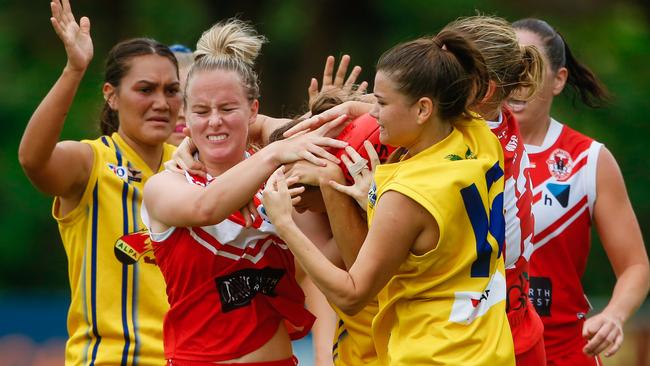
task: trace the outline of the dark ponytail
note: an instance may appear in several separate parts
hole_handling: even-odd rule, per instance
[[[472,117],[468,107],[477,101],[482,99],[486,92],[489,81],[487,71],[480,53],[471,42],[466,39],[458,32],[444,30],[434,37],[425,37],[397,45],[384,53],[380,58],[377,65],[377,70],[386,73],[397,85],[399,90],[408,97],[414,100],[424,97],[429,97],[436,105],[437,114],[442,120],[450,122],[459,119],[468,119]]]
[[[106,59],[105,73],[104,82],[111,84],[117,90],[120,86],[122,79],[128,72],[131,66],[130,62],[134,57],[146,55],[155,54],[169,59],[175,67],[178,77],[178,63],[176,58],[172,52],[167,46],[152,39],[146,38],[136,38],[124,41],[115,45],[109,53]],[[118,130],[119,126],[119,119],[118,112],[112,109],[107,102],[105,102],[100,116],[100,129],[103,135],[109,135]]]
[[[110,135],[114,132],[117,132],[119,127],[119,121],[117,112],[109,106],[108,102],[104,102],[100,117],[100,128],[102,135]]]
[[[551,68],[553,72],[557,72],[560,68],[565,67],[568,71],[568,75],[567,84],[571,86],[584,104],[593,108],[597,108],[606,105],[611,98],[610,94],[606,88],[588,67],[576,59],[561,34],[543,20],[532,18],[526,18],[512,23],[513,28],[529,31],[537,35],[541,38],[543,45],[543,52],[547,57]]]

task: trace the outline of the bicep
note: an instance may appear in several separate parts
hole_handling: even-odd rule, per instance
[[[201,217],[197,212],[197,208],[196,204],[200,199],[202,192],[205,188],[188,183],[183,175],[167,171],[155,175],[149,179],[145,185],[143,195],[144,202],[151,221],[153,231],[163,231],[169,227],[181,227],[202,226]]]
[[[401,264],[406,260],[414,245],[421,236],[430,234],[431,230],[437,227],[433,218],[421,205],[401,193],[390,191],[383,194],[377,203],[372,223],[368,234],[350,271],[352,277],[358,290],[368,299],[373,297],[387,284],[390,279],[398,270]]]
[[[57,143],[49,159],[36,169],[26,169],[25,172],[31,181],[38,189],[47,194],[54,196],[68,197],[77,196],[82,194],[89,179],[94,161],[94,152],[90,145],[76,141],[63,141]]]
[[[647,258],[639,225],[627,193],[623,177],[619,167],[614,157],[604,146],[599,153],[597,166],[596,185],[596,200],[594,206],[594,220],[601,241],[617,276],[628,267],[635,264],[647,264]]]

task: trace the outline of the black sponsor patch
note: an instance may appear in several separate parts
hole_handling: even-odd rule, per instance
[[[529,297],[537,312],[541,316],[551,316],[552,296],[552,283],[549,277],[532,277],[531,275],[530,280]]]
[[[222,309],[223,313],[248,305],[258,293],[272,297],[276,296],[274,289],[284,274],[285,270],[266,267],[262,269],[245,269],[234,272],[228,275],[215,278],[215,282],[221,298]]]

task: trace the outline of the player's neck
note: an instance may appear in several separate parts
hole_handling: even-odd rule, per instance
[[[525,144],[536,146],[541,146],[544,141],[550,125],[551,120],[550,116],[548,116],[539,122],[527,124],[520,124],[520,131]]]

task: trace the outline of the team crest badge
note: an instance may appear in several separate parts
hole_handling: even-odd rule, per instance
[[[549,158],[546,162],[548,166],[550,174],[559,181],[563,181],[567,180],[570,176],[572,171],[573,165],[573,161],[569,153],[562,149],[556,149],[551,153]]]
[[[142,182],[142,171],[134,169],[130,167],[120,166],[108,163],[108,168],[114,173],[121,179],[127,183],[134,182]]]
[[[121,262],[128,265],[134,264],[141,258],[152,251],[151,240],[147,230],[142,230],[140,231],[124,235],[117,240],[114,247],[114,252],[117,259]],[[153,259],[146,255],[145,260],[148,263],[153,261]]]

